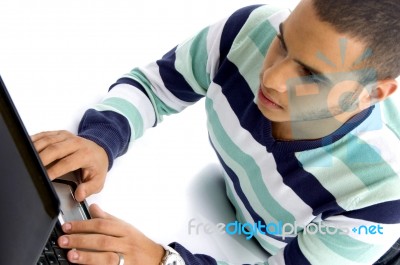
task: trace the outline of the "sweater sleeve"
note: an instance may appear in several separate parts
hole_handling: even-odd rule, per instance
[[[248,6],[237,11],[229,17],[201,30],[198,34],[172,49],[160,59],[145,66],[135,68],[123,76],[114,83],[103,100],[84,113],[78,129],[78,135],[94,141],[106,150],[109,160],[109,170],[112,166],[113,161],[127,151],[130,143],[142,136],[146,129],[155,126],[162,121],[164,116],[180,112],[206,95],[208,87],[218,70],[220,62],[224,60],[236,36],[252,11],[259,6]],[[231,36],[220,42],[223,34]]]

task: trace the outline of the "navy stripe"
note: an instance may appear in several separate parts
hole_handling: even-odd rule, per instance
[[[186,81],[182,74],[177,71],[175,67],[176,55],[175,50],[176,52],[176,47],[170,51],[163,56],[161,60],[157,60],[157,64],[159,68],[160,75],[165,86],[173,95],[183,101],[188,102],[196,102],[204,96],[194,92],[192,88]]]
[[[227,59],[226,59],[214,79],[215,83],[220,85],[223,93],[227,99],[233,111],[238,118],[242,128],[246,129],[253,137],[257,142],[263,143],[264,135],[263,129],[264,129],[262,125],[265,118],[259,110],[257,106],[253,103],[254,95],[245,79],[239,73],[238,67]]]
[[[149,97],[144,87],[138,82],[137,81],[130,78],[125,77],[117,80],[114,84],[110,86],[109,91],[113,89],[116,85],[123,84],[128,84],[132,86],[133,86],[141,91],[149,98]]]
[[[128,120],[121,114],[111,111],[97,111],[93,109],[88,109],[85,113],[78,127],[78,135],[82,137],[93,141],[102,147],[107,153],[109,165],[109,170],[112,167],[114,159],[122,155],[127,151],[131,134],[130,126]]]
[[[299,246],[297,237],[296,239],[295,237],[284,249],[284,257],[285,265],[311,265],[311,264],[303,254]]]
[[[217,155],[225,171],[226,172],[233,183],[234,188],[237,194],[244,205],[245,207],[248,211],[255,222],[261,221],[265,225],[265,221],[261,218],[261,216],[256,213],[252,207],[243,191],[240,186],[240,182],[238,177],[231,168],[227,166],[227,165],[217,152]]]
[[[283,182],[288,186],[308,205],[313,209],[313,215],[317,216],[323,212],[323,218],[334,215],[339,214],[344,212],[344,209],[337,204],[336,199],[328,190],[324,188],[320,182],[310,173],[304,170],[294,153],[285,154],[277,152],[273,154],[277,165],[277,169],[281,176],[283,176]],[[313,190],[310,190],[311,186]]]
[[[364,208],[344,213],[343,215],[348,217],[358,219],[384,224],[396,224],[400,223],[400,200],[396,200],[394,201],[390,201],[381,203]]]
[[[178,252],[185,262],[185,264],[190,265],[217,265],[217,263],[215,259],[207,255],[203,254],[193,254],[184,247],[178,243],[174,242],[168,245],[173,248]],[[175,263],[176,262],[172,263],[175,264]]]
[[[239,198],[244,205],[247,210],[250,214],[255,223],[256,223],[260,222],[262,225],[266,225],[266,223],[262,218],[252,207],[246,196],[241,188],[239,179],[238,177],[232,169],[228,166],[226,164],[219,154],[215,148],[211,143],[212,146],[216,152],[218,158],[225,171],[233,183],[234,188],[236,193],[239,197]],[[268,237],[272,238],[281,242],[289,243],[288,242],[293,239],[288,237],[284,239],[282,239],[282,237],[278,235],[268,234]]]
[[[151,100],[147,92],[143,86],[140,83],[133,79],[125,77],[118,79],[114,84],[110,86],[109,91],[113,89],[116,85],[123,84],[127,84],[132,86],[143,92],[144,95],[151,101]],[[154,127],[158,124],[157,118],[152,126]]]
[[[221,37],[220,54],[220,63],[222,63],[226,58],[230,50],[234,40],[246,22],[250,14],[257,8],[262,5],[252,5],[240,9],[235,12],[229,17],[224,26]]]

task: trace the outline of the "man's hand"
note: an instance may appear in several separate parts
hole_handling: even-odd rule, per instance
[[[82,182],[78,187],[75,193],[75,197],[78,201],[82,201],[92,194],[100,192],[103,187],[108,168],[108,158],[104,149],[92,141],[83,138],[66,131],[52,131],[48,132],[43,132],[32,136],[31,138],[35,146],[51,180],[59,177],[69,172],[81,169]]]
[[[163,247],[153,241],[129,224],[103,211],[96,205],[90,205],[90,211],[92,219],[83,221],[76,221],[65,223],[62,227],[66,235],[61,236],[58,240],[59,247],[70,249],[67,256],[70,262],[75,264],[104,265],[117,265],[119,262],[119,254],[123,255],[124,259],[126,265],[144,264],[149,265],[158,265],[165,253]]]

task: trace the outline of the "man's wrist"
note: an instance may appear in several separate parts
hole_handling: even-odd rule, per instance
[[[165,253],[162,259],[161,260],[160,265],[185,265],[185,263],[183,259],[177,251],[171,247],[166,245],[160,245],[164,248],[165,252]]]

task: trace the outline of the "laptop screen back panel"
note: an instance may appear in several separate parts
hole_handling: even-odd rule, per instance
[[[0,190],[0,211],[1,215],[0,222],[0,264],[35,264],[57,220],[59,209],[59,201],[52,188],[50,182],[26,131],[5,87],[0,77]]]

